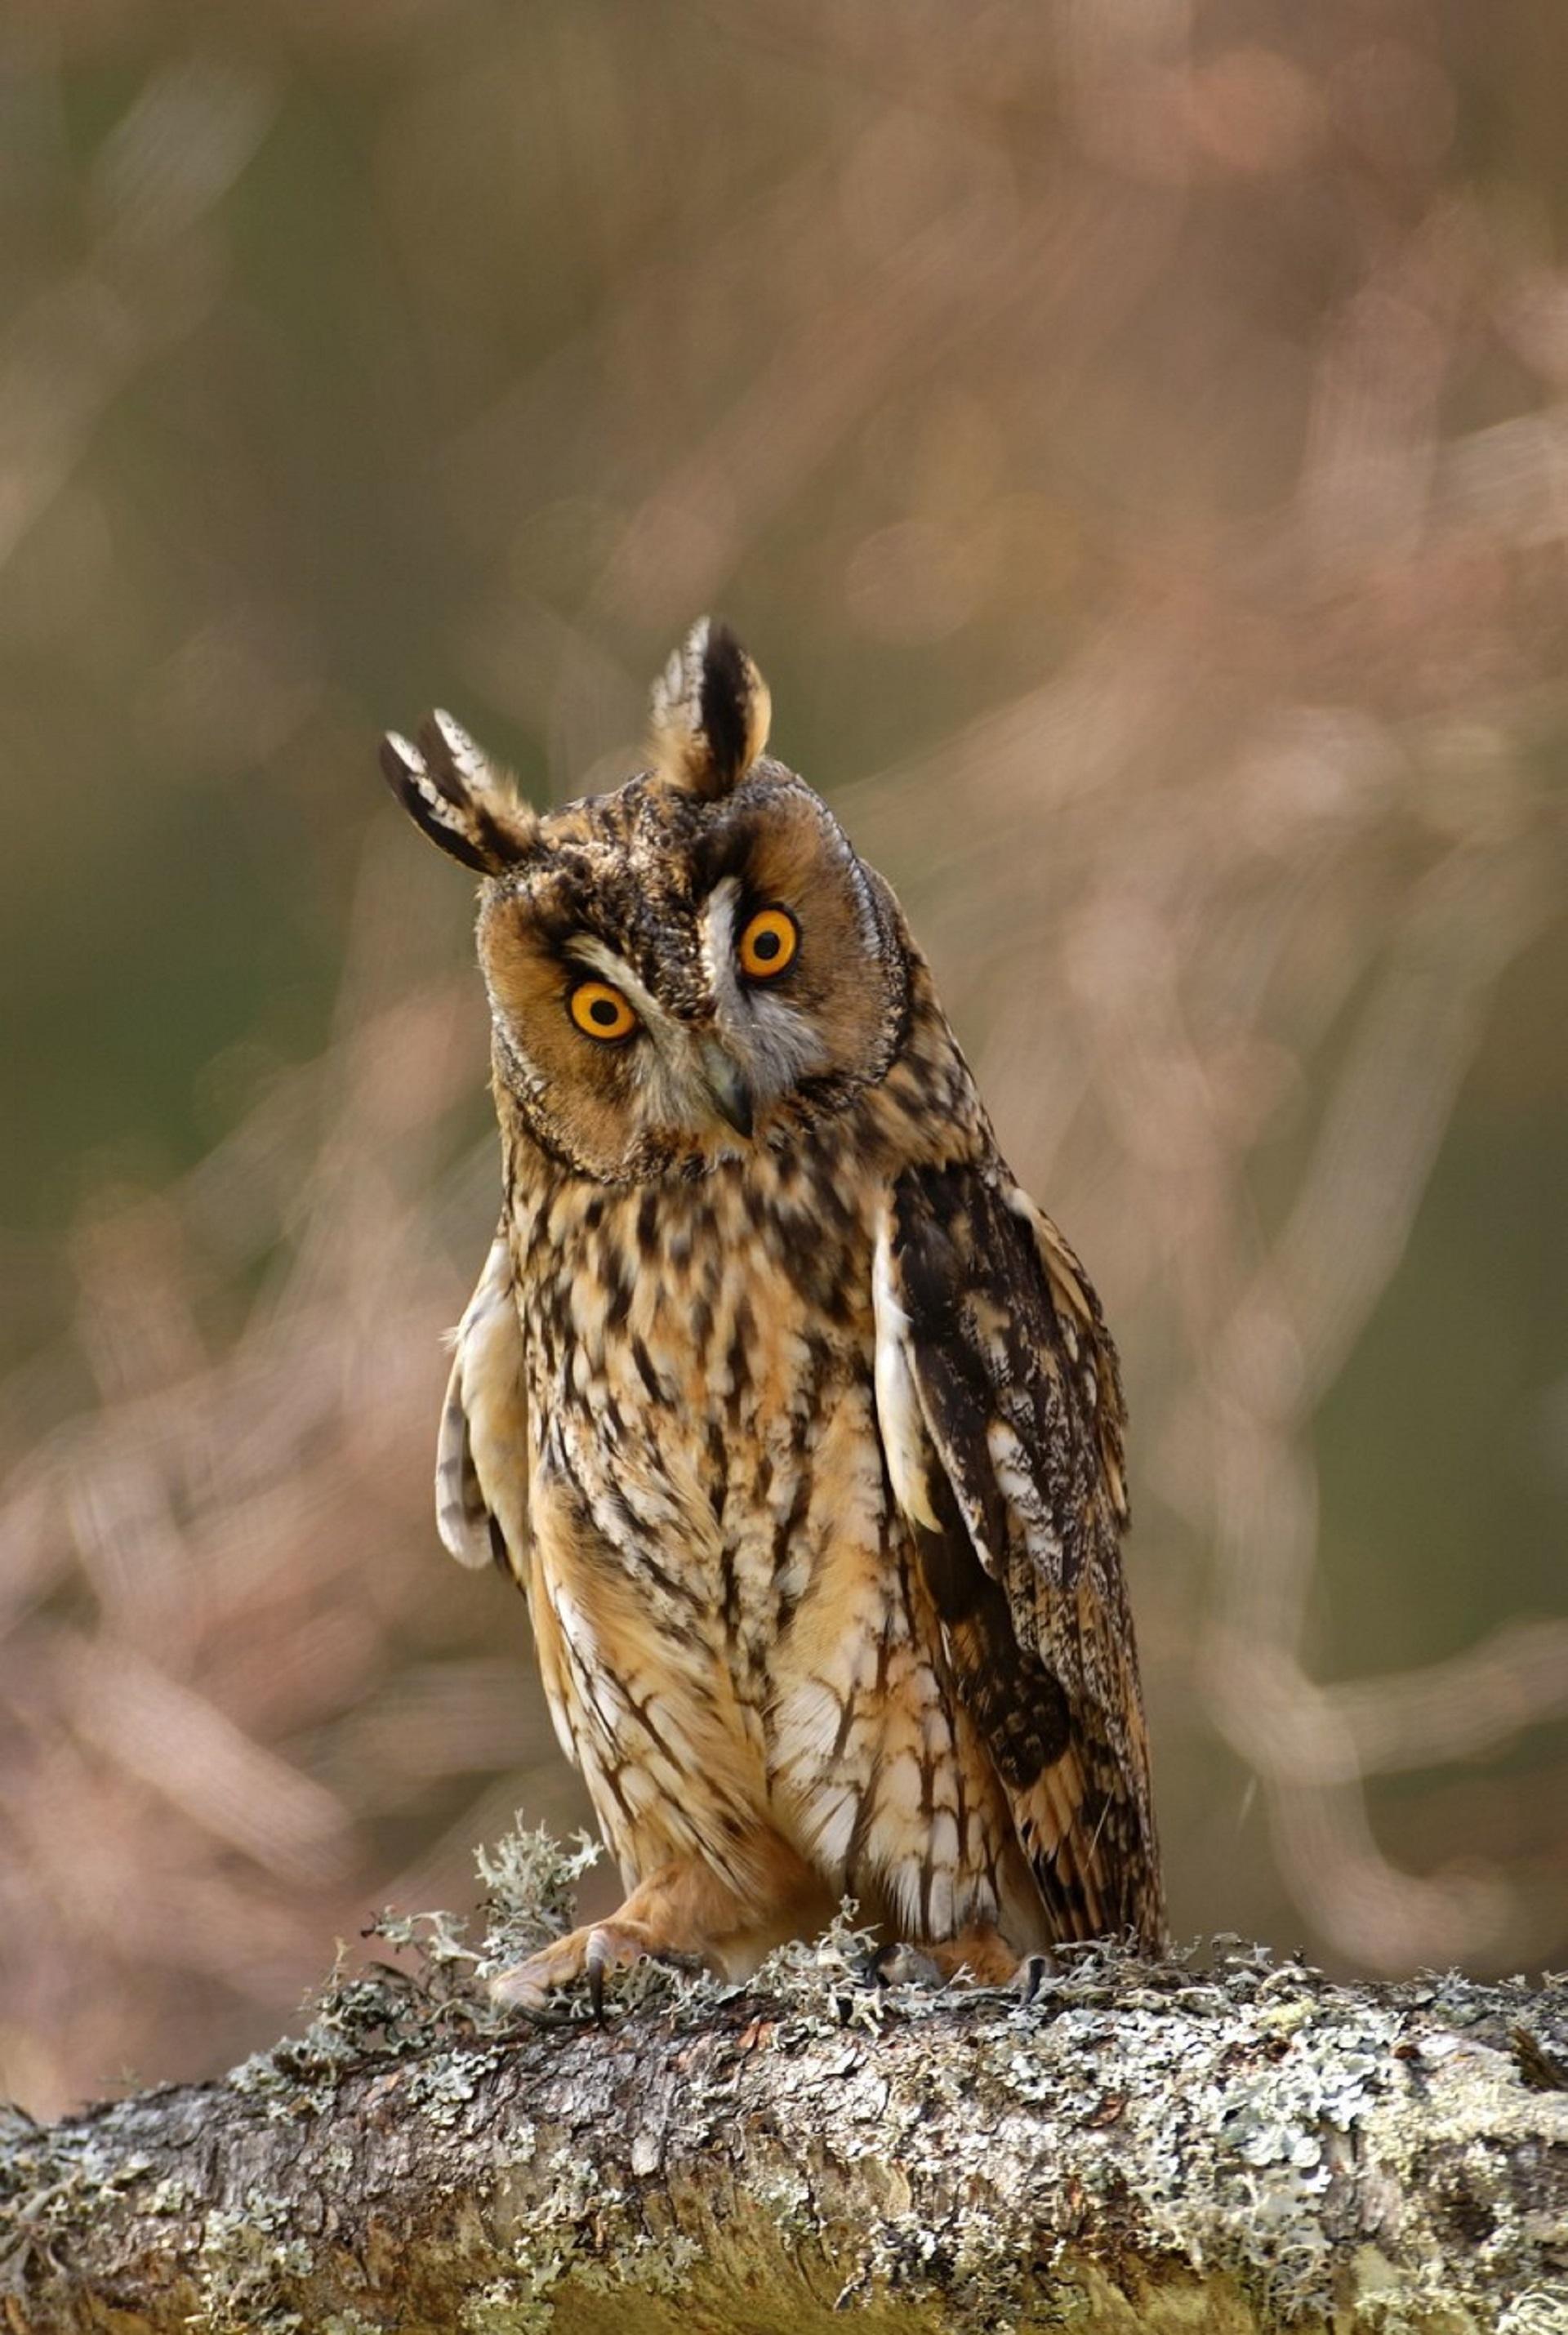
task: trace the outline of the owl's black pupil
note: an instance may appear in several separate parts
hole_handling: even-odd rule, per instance
[[[756,936],[752,944],[754,955],[764,961],[771,960],[779,954],[781,947],[780,936],[775,931],[768,930]]]
[[[589,1008],[590,1018],[598,1025],[605,1027],[613,1025],[619,1018],[619,1010],[613,1001],[602,998],[591,1002]]]

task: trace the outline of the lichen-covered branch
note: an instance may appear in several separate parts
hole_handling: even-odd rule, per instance
[[[851,2310],[886,2330],[1071,2326],[1089,2334],[1284,2328],[1558,2335],[1568,2317],[1568,1990],[1479,1986],[1457,1978],[1351,1989],[1234,1943],[1158,1967],[1091,1949],[1075,1952],[1030,2001],[998,1993],[868,1988],[849,1932],[779,1957],[751,1991],[644,1972],[608,2029],[498,2030],[465,1976],[474,1959],[450,1924],[425,1924],[431,1955],[411,1977],[374,1972],[334,1986],[308,2032],[208,2086],[159,2089],[43,2130],[17,2115],[0,2125],[1,2308],[9,2335],[197,2330],[363,2335],[369,2330],[810,2330]]]

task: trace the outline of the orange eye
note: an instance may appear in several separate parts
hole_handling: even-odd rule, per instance
[[[794,917],[785,909],[777,906],[761,909],[749,920],[740,935],[738,953],[741,972],[753,980],[769,980],[785,971],[798,954],[799,935]]]
[[[603,1042],[615,1042],[626,1037],[637,1027],[637,1016],[621,991],[599,980],[587,980],[572,991],[567,1006],[576,1026],[586,1034]]]

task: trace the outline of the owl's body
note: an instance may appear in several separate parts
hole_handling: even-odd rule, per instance
[[[799,779],[760,755],[766,693],[730,637],[700,627],[656,697],[655,770],[540,822],[497,796],[478,757],[450,724],[390,748],[389,772],[426,829],[488,875],[479,943],[491,998],[506,1200],[495,1246],[459,1334],[437,1478],[443,1536],[469,1562],[494,1552],[523,1585],[556,1730],[583,1775],[630,1894],[620,1916],[536,1958],[501,1991],[533,2005],[555,1984],[645,1949],[694,1954],[738,1976],[783,1937],[813,1933],[847,1893],[869,1921],[987,1973],[1053,1939],[1128,1930],[1157,1944],[1164,1926],[1135,1653],[1120,1573],[1121,1410],[1114,1352],[1077,1260],[1014,1185],[895,902]]]

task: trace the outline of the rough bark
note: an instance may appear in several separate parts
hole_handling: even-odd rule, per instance
[[[887,2330],[1071,2326],[1086,2334],[1287,2328],[1554,2335],[1568,2312],[1568,1990],[1479,1986],[1456,1978],[1351,1989],[1237,1947],[1159,1968],[1093,1951],[1078,1952],[1030,2003],[997,1993],[866,1989],[843,1941],[779,1957],[757,1991],[647,1976],[609,2027],[494,2032],[456,1981],[371,1976],[336,1988],[308,2032],[210,2085],[159,2089],[42,2129],[14,2114],[0,2125],[4,2315],[12,2331],[257,2330],[464,2330],[466,2335],[635,2330],[811,2330],[849,2309]]]

